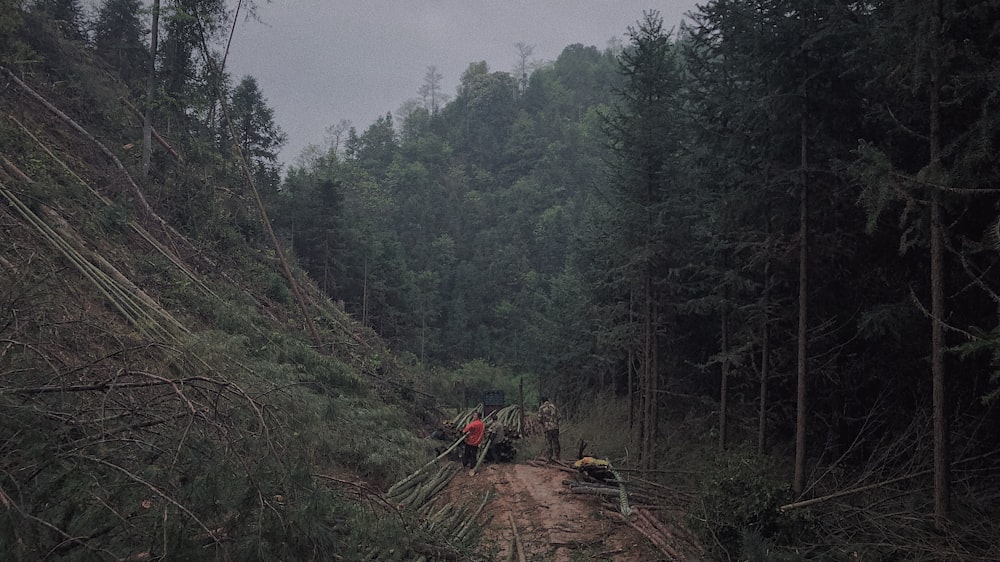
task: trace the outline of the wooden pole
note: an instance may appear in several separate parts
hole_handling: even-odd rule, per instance
[[[526,562],[526,556],[524,551],[523,544],[520,539],[518,531],[512,514],[508,511],[508,516],[514,538],[514,545],[516,549],[518,562]]]

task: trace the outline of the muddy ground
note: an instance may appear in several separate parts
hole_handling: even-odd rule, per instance
[[[486,522],[481,543],[490,560],[505,561],[513,551],[513,560],[542,561],[560,562],[583,561],[614,561],[698,560],[702,558],[689,542],[686,532],[664,521],[651,509],[646,509],[643,518],[634,513],[627,518],[620,515],[617,497],[603,498],[594,495],[573,493],[565,482],[582,479],[570,466],[532,462],[528,464],[497,464],[484,466],[473,476],[467,471],[460,472],[437,499],[443,501],[478,505],[490,489],[492,494],[479,519]],[[520,541],[520,553],[514,545],[515,531]],[[652,527],[655,522],[664,526],[657,530]],[[656,522],[647,518],[651,513]]]

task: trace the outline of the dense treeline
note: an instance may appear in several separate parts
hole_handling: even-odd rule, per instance
[[[279,223],[290,235],[300,261],[349,311],[427,364],[455,365],[477,358],[537,375],[540,387],[572,405],[598,393],[625,397],[643,467],[653,468],[672,442],[668,422],[705,397],[716,403],[718,444],[753,443],[759,452],[786,451],[794,458],[793,493],[817,492],[807,474],[823,464],[886,478],[925,469],[934,473],[931,512],[942,529],[951,512],[950,467],[995,452],[996,420],[998,199],[1000,7],[989,1],[827,2],[791,0],[760,2],[713,0],[700,7],[674,36],[654,12],[639,19],[624,44],[602,50],[575,44],[532,72],[526,82],[477,62],[468,66],[454,99],[441,107],[425,97],[292,168],[277,198]]]
[[[406,106],[406,115],[382,117],[361,134],[350,128],[338,148],[291,169],[281,191],[277,221],[290,232],[299,260],[350,311],[400,347],[431,363],[458,364],[478,357],[510,365],[536,364],[538,319],[551,279],[564,272],[574,227],[582,217],[591,181],[601,173],[601,121],[596,108],[610,101],[610,88],[618,81],[613,53],[579,45],[569,47],[553,65],[534,71],[524,93],[508,72],[491,72],[484,62],[468,66],[454,100],[435,112],[431,98]]]

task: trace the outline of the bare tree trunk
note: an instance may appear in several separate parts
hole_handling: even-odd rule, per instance
[[[426,304],[427,294],[422,295],[421,316],[421,325],[420,348],[420,359],[422,364],[426,363],[425,349],[427,324],[426,320],[427,312],[427,302]]]
[[[323,242],[323,280],[322,285],[323,291],[326,296],[332,296],[330,292],[330,254],[331,254],[329,241],[327,237],[324,237]]]
[[[807,291],[808,273],[807,267],[808,249],[808,170],[807,147],[807,125],[805,115],[801,121],[800,137],[801,145],[801,174],[799,251],[799,290],[798,297],[799,313],[798,318],[797,389],[796,444],[793,490],[797,495],[803,492],[805,480],[807,397]]]
[[[152,13],[150,48],[150,63],[148,71],[142,135],[143,139],[141,161],[141,174],[144,178],[149,174],[151,159],[152,128],[151,113],[155,91],[156,57],[158,46],[158,23],[160,7],[160,0],[153,0]]]
[[[644,325],[643,360],[643,371],[644,391],[642,425],[643,430],[641,451],[643,468],[647,469],[651,468],[650,460],[652,447],[652,426],[654,397],[652,359],[652,343],[653,339],[652,328],[652,286],[651,278],[647,275],[645,280]]]
[[[367,253],[364,259],[362,306],[362,326],[367,326],[368,320],[368,287],[367,283],[368,279],[368,266]]]
[[[525,426],[525,413],[524,390],[523,375],[519,379],[518,397],[519,413],[519,427],[524,428]]]
[[[931,210],[930,239],[931,244],[930,269],[932,325],[931,338],[933,404],[934,470],[934,511],[936,527],[942,531],[947,524],[950,508],[950,443],[946,402],[947,396],[946,382],[944,329],[943,322],[945,311],[943,279],[944,263],[944,225],[940,191],[934,190],[931,197]],[[930,90],[929,157],[931,166],[939,165],[941,148],[940,87],[941,76],[940,45],[941,14],[942,8],[941,0],[932,0],[931,4],[929,53],[930,57]]]
[[[627,356],[628,360],[627,371],[628,414],[628,426],[631,431],[635,426],[635,400],[634,377],[634,351],[630,349]]]
[[[651,343],[651,353],[652,359],[651,370],[651,395],[652,403],[650,407],[651,416],[650,427],[650,447],[648,468],[652,470],[657,468],[656,449],[656,439],[659,434],[659,425],[658,408],[660,387],[659,366],[658,328],[661,324],[659,307],[655,299],[652,304]]]
[[[721,348],[722,358],[720,392],[719,431],[719,448],[725,450],[727,443],[727,436],[728,382],[730,367],[728,357],[729,352],[728,337],[728,308],[727,304],[728,296],[728,288],[724,292],[721,315]]]
[[[758,453],[764,454],[766,447],[768,382],[769,374],[769,317],[770,275],[771,262],[770,251],[770,219],[768,219],[767,228],[768,245],[765,250],[766,254],[764,266],[764,274],[763,303],[762,307],[763,313],[763,320],[761,330],[761,365],[759,391],[759,409],[758,432]]]

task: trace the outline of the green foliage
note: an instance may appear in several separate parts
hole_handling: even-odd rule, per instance
[[[123,233],[128,227],[132,218],[128,208],[120,204],[112,204],[101,209],[99,217],[99,223],[102,229],[110,235],[115,235]]]
[[[281,275],[275,273],[269,276],[270,281],[265,291],[265,295],[275,301],[281,303],[289,303],[291,298],[291,292],[286,281]]]
[[[144,33],[141,10],[142,5],[140,0],[107,0],[100,5],[95,20],[92,25],[93,41],[96,53],[115,69],[124,81],[137,89],[142,84],[148,70],[149,50],[143,40]]]
[[[209,114],[189,57],[202,45],[199,29],[215,30],[224,2],[189,0],[173,4],[164,56],[177,64],[164,67],[174,113],[157,104],[156,125],[184,156],[178,162],[160,152],[151,176],[139,180],[135,160],[116,149],[119,140],[135,134],[119,128],[128,120],[120,104],[121,84],[76,55],[90,53],[31,14],[31,42],[44,50],[46,65],[29,76],[18,74],[122,161],[122,169],[88,136],[28,98],[26,88],[7,88],[3,104],[18,104],[17,119],[40,140],[32,140],[10,119],[0,124],[6,171],[24,170],[36,183],[4,180],[4,190],[30,201],[35,212],[58,228],[65,221],[87,251],[60,251],[40,236],[41,223],[23,224],[20,205],[0,206],[4,226],[0,262],[0,434],[0,552],[12,560],[66,559],[305,560],[359,559],[368,548],[388,548],[415,535],[416,522],[382,504],[365,503],[331,483],[346,472],[380,485],[406,473],[427,456],[425,443],[414,435],[414,406],[362,374],[377,374],[384,385],[410,383],[376,336],[326,301],[307,278],[301,286],[326,324],[323,346],[315,346],[270,256],[275,249],[262,245],[262,224],[235,170],[218,150]],[[343,175],[355,181],[345,193],[369,205],[371,222],[383,220],[380,196],[354,167]],[[176,320],[177,334],[150,335],[135,328],[134,316]],[[129,278],[93,282],[78,253]],[[134,180],[151,205],[141,209],[127,191]],[[392,256],[394,241],[374,236],[370,246]],[[426,544],[445,544],[446,537],[420,534]],[[22,13],[3,10],[0,29]],[[135,297],[128,312],[121,306],[124,294]],[[128,13],[136,4],[123,1],[117,5]],[[132,283],[148,298],[137,298]]]
[[[33,9],[47,20],[64,36],[71,39],[81,39],[83,35],[83,14],[80,0],[35,0]]]
[[[233,90],[230,99],[228,116],[233,122],[223,122],[223,132],[221,136],[239,148],[240,153],[252,172],[257,189],[264,193],[275,192],[278,186],[278,172],[280,168],[277,162],[278,152],[287,140],[287,136],[274,122],[273,110],[269,107],[255,79],[251,76],[245,76]]]
[[[777,479],[774,459],[762,456],[744,449],[720,452],[702,469],[698,487],[698,512],[692,516],[691,525],[697,529],[704,543],[710,545],[715,559],[746,559],[745,548],[754,544],[758,551],[760,541],[770,541],[775,547],[782,547],[803,539],[808,530],[800,511],[784,514],[778,509],[793,498],[787,481]],[[749,546],[745,544],[746,537],[755,537]]]
[[[508,404],[515,404],[518,398],[520,386],[523,381],[526,406],[537,402],[537,392],[534,381],[506,367],[493,365],[482,359],[476,359],[467,362],[454,369],[435,371],[427,390],[437,396],[448,405],[460,408],[468,408],[483,402],[483,396],[487,391],[502,391]]]
[[[875,229],[879,218],[892,201],[896,200],[900,189],[899,181],[891,181],[892,166],[886,155],[866,142],[862,142],[857,149],[858,159],[851,165],[851,170],[856,180],[862,188],[859,198],[859,203],[866,212],[868,218],[867,225],[867,230],[872,233]]]
[[[22,23],[22,0],[0,0],[0,61],[5,65],[18,66],[28,63],[34,56],[33,52],[17,33]]]
[[[420,441],[409,429],[409,423],[403,411],[391,406],[375,404],[368,400],[361,400],[357,398],[342,397],[334,399],[326,416],[330,420],[329,429],[320,434],[302,436],[304,444],[309,447],[320,463],[345,467],[377,482],[388,482],[400,477],[426,461],[427,451]]]
[[[513,97],[509,74],[491,71],[484,63],[469,65],[459,96],[437,115],[412,112],[398,134],[390,117],[380,119],[364,132],[351,131],[344,151],[315,159],[309,167],[289,173],[274,215],[282,229],[290,230],[298,258],[327,292],[344,301],[346,310],[374,327],[396,346],[433,365],[457,365],[479,356],[490,362],[511,362],[533,370],[549,368],[532,348],[532,326],[551,276],[562,273],[589,184],[600,174],[602,140],[590,104],[608,103],[615,74],[614,56],[591,47],[568,47],[560,61],[535,71],[529,89]]]
[[[389,115],[305,163],[279,186],[273,157],[281,137],[264,97],[252,78],[233,88],[206,63],[228,8],[220,0],[184,0],[165,6],[154,122],[182,154],[183,163],[154,148],[154,173],[139,183],[153,208],[188,240],[156,227],[154,234],[192,268],[189,276],[125,227],[130,215],[157,226],[121,195],[121,172],[79,147],[89,142],[40,111],[26,126],[117,203],[104,207],[10,122],[0,124],[4,154],[35,179],[31,205],[56,209],[99,252],[193,330],[191,338],[167,345],[117,325],[117,313],[5,215],[2,291],[3,390],[0,394],[0,488],[20,509],[0,511],[0,546],[25,559],[160,556],[171,558],[308,559],[335,552],[347,559],[414,534],[412,523],[340,496],[313,474],[341,470],[384,483],[410,471],[427,453],[411,431],[419,389],[452,404],[476,405],[486,390],[500,390],[513,402],[523,377],[529,408],[542,390],[567,407],[566,441],[589,440],[599,454],[628,459],[626,394],[643,339],[637,317],[652,304],[660,403],[657,451],[670,447],[675,464],[714,426],[719,361],[732,367],[729,416],[746,436],[755,424],[762,356],[773,374],[794,371],[799,188],[809,183],[809,298],[810,440],[826,438],[830,452],[856,440],[858,418],[888,436],[924,404],[926,271],[922,251],[926,195],[943,187],[949,238],[947,287],[949,338],[973,334],[951,357],[950,401],[977,429],[953,426],[968,457],[996,440],[997,348],[994,286],[996,210],[987,187],[997,184],[996,2],[974,2],[961,11],[946,2],[941,161],[927,164],[927,77],[921,4],[707,1],[675,43],[652,12],[628,33],[633,44],[622,50],[573,45],[523,80],[471,63],[451,104],[434,90],[442,77],[428,71],[423,107],[395,120]],[[27,13],[13,0],[0,0],[0,57],[118,155],[131,173],[138,158],[115,148],[135,138],[134,120],[117,102],[127,89],[77,58],[95,52],[129,84],[144,74],[143,37],[136,1],[108,0],[97,18],[93,51],[69,34],[75,0],[46,0]],[[774,509],[788,498],[778,463],[735,451],[701,466],[701,530],[720,558],[785,559],[792,540],[820,542],[808,525]],[[276,272],[260,214],[226,143],[236,142],[250,157],[277,226],[318,288],[343,304],[343,313],[305,281],[311,302],[320,302],[324,346],[309,341],[284,277]],[[768,378],[768,437],[778,459],[794,426],[792,385],[781,375]],[[37,386],[116,380],[171,380],[139,391],[38,391]],[[231,101],[237,138],[220,138],[218,90]],[[29,117],[35,104],[8,87],[3,102]],[[379,345],[372,329],[407,356],[402,367]],[[727,310],[728,356],[720,353],[720,311]],[[402,385],[369,386],[365,373]],[[219,545],[201,525],[227,532]],[[28,65],[30,42],[45,64]]]
[[[991,370],[990,381],[993,386],[981,399],[986,404],[995,404],[1000,398],[1000,327],[989,331],[977,329],[970,331],[974,337],[968,341],[957,346],[956,350],[962,357],[979,356],[987,356]]]

